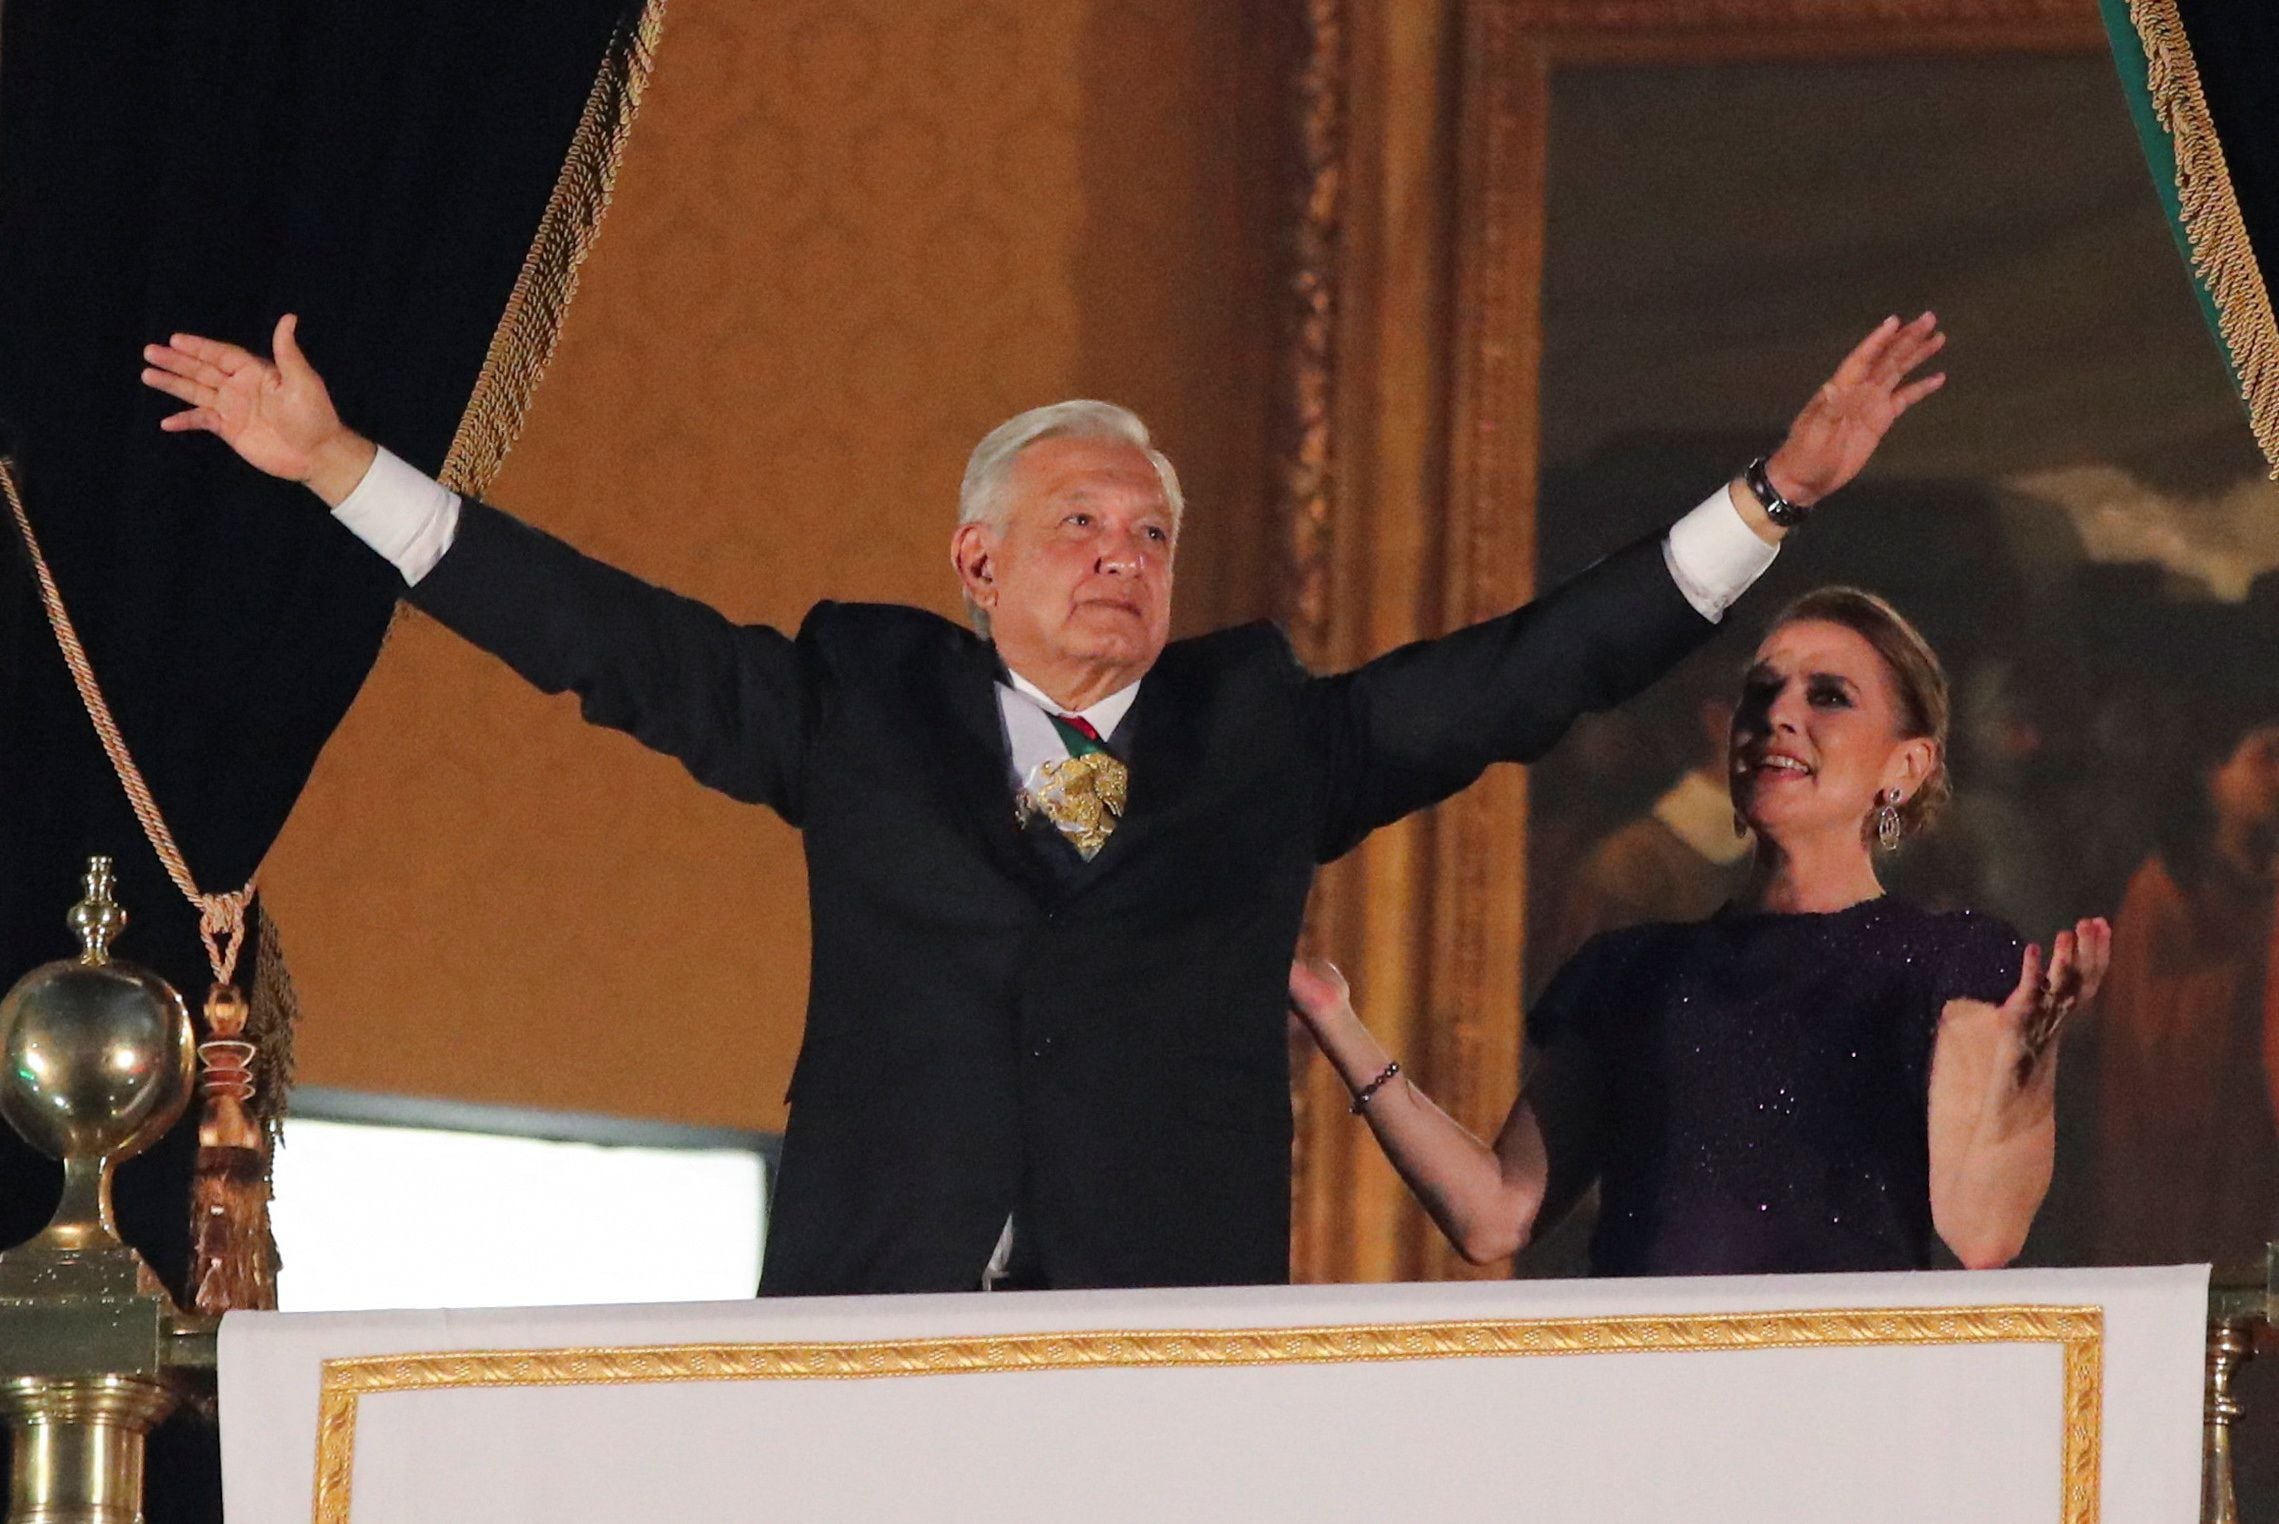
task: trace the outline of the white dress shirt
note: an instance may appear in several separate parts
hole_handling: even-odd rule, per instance
[[[397,567],[408,585],[418,583],[444,555],[453,541],[461,509],[461,498],[382,447],[362,480],[333,513],[357,536]],[[1714,622],[1768,569],[1777,551],[1748,527],[1722,487],[1672,526],[1663,543],[1665,562],[1681,593],[1704,618]],[[1032,682],[1015,672],[996,688],[1008,746],[1011,783],[1017,792],[1040,763],[1069,756],[1068,747],[1049,717],[1064,712]],[[1136,682],[1080,712],[1102,738],[1110,737],[1135,700],[1140,684]],[[1016,1225],[1009,1216],[980,1279],[984,1290],[1003,1276],[1011,1256]]]
[[[1141,682],[1134,682],[1081,711],[1064,711],[1032,681],[1009,669],[1010,683],[998,682],[996,691],[1008,745],[1011,775],[1016,790],[1023,788],[1041,763],[1065,759],[1071,754],[1051,716],[1079,717],[1088,722],[1103,741],[1111,737],[1136,698]]]

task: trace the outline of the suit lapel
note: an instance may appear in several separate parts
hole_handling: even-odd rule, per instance
[[[996,690],[1000,670],[993,646],[975,639],[965,647],[947,685],[927,697],[936,714],[930,732],[943,738],[941,758],[950,793],[949,808],[993,863],[1040,898],[1057,895],[1059,888],[1049,867],[1022,834],[1017,823],[1009,757]]]

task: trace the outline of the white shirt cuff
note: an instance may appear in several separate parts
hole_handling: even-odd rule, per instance
[[[1723,486],[1671,527],[1664,542],[1665,563],[1682,593],[1704,618],[1718,622],[1726,610],[1762,576],[1777,556],[1777,547],[1758,536],[1730,501],[1728,487]]]
[[[453,543],[461,507],[461,498],[382,447],[361,482],[332,512],[353,534],[396,566],[408,585],[415,585],[432,569]]]

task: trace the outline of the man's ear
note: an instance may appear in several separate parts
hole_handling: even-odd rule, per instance
[[[951,545],[951,559],[969,601],[986,610],[994,605],[997,595],[994,580],[994,536],[986,525],[976,522],[959,524],[953,534]]]

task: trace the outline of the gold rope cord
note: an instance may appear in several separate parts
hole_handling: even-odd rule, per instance
[[[82,704],[146,837],[172,882],[199,912],[199,929],[214,979],[203,1006],[205,1034],[196,1047],[200,1066],[198,1145],[190,1181],[189,1299],[198,1312],[213,1315],[236,1308],[274,1308],[277,1255],[269,1220],[271,1138],[248,1112],[255,1093],[250,1065],[258,1059],[259,1046],[244,1036],[248,1007],[233,981],[244,938],[255,879],[237,891],[211,895],[200,890],[109,708],[29,518],[11,462],[0,458],[0,488],[28,553],[44,609]]]
[[[251,877],[242,889],[212,895],[200,890],[111,712],[28,517],[11,461],[0,457],[0,488],[29,554],[43,606],[79,696],[140,825],[173,884],[199,912],[199,928],[217,984],[231,983],[242,944],[248,906],[256,884]]]
[[[636,15],[619,23],[610,40],[560,172],[493,338],[438,477],[452,491],[477,496],[493,482],[522,428],[529,404],[552,356],[584,262],[609,204],[632,122],[650,78],[661,33],[665,0],[645,0]]]
[[[2024,1343],[2057,1344],[2062,1352],[2061,1524],[2095,1524],[2101,1503],[2103,1309],[2096,1306],[2017,1306],[1684,1314],[1251,1329],[1087,1331],[851,1342],[768,1343],[438,1352],[334,1358],[321,1365],[313,1508],[316,1524],[349,1524],[358,1404],[364,1395],[445,1389],[785,1380],[839,1380],[1100,1368],[1183,1368],[1222,1365],[1321,1364],[1466,1358]]]
[[[2129,0],[2129,12],[2147,60],[2147,88],[2154,110],[2173,147],[2180,212],[2192,253],[2193,268],[2216,306],[2221,334],[2232,359],[2257,443],[2279,479],[2279,327],[2233,187],[2223,149],[2206,102],[2189,39],[2175,0]]]
[[[1276,607],[1304,663],[1329,663],[1329,606],[1336,483],[1337,326],[1340,309],[1339,255],[1346,211],[1347,0],[1304,0],[1302,57],[1288,91],[1288,130],[1299,162],[1290,183],[1285,222],[1284,324],[1274,458],[1276,519],[1282,568]],[[1346,1123],[1334,1074],[1320,1076],[1307,1061],[1312,1043],[1293,1034],[1290,1271],[1296,1281],[1336,1279],[1323,1247],[1330,1234],[1322,1202],[1336,1190],[1335,1172]],[[1328,901],[1318,898],[1302,932],[1304,952],[1324,952]]]

